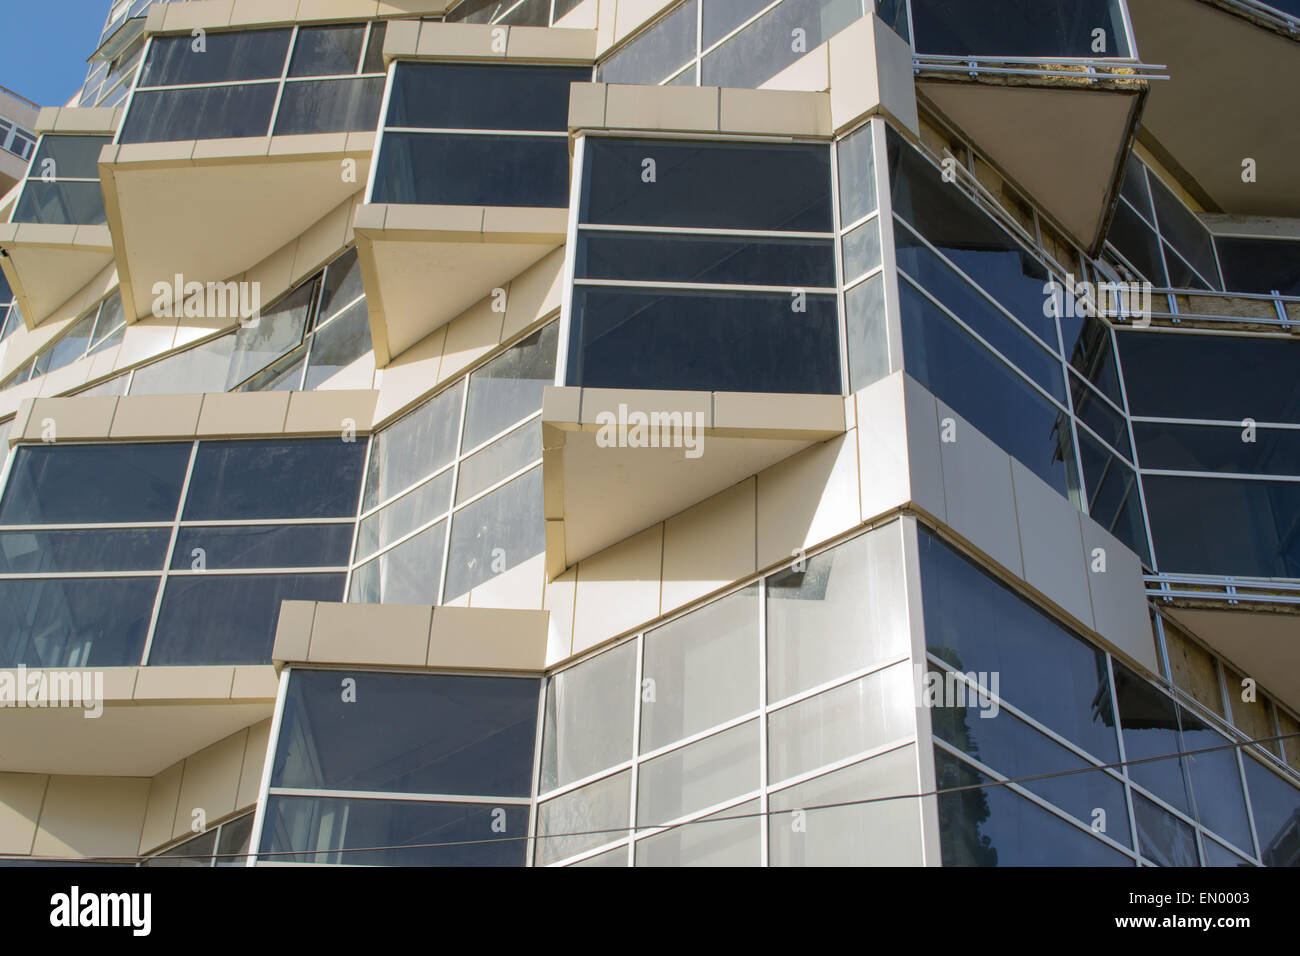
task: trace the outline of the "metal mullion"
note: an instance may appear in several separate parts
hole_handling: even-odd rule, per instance
[[[166,589],[168,578],[168,571],[172,562],[174,550],[187,497],[200,442],[196,440],[191,443],[190,456],[177,505],[168,547],[159,579],[145,644],[141,653],[141,666],[147,666]]]
[[[386,126],[383,131],[387,133],[432,135],[469,135],[491,137],[528,137],[532,138],[567,139],[568,132],[549,130],[507,130],[451,127],[447,128]]]
[[[580,215],[582,191],[586,178],[585,151],[587,136],[579,131],[575,139],[571,168],[568,214],[562,271],[561,302],[557,343],[554,385],[563,387],[569,374],[568,361],[572,331],[573,285],[576,268],[576,256],[578,221]],[[579,372],[581,368],[581,354],[579,354]]]
[[[918,745],[918,737],[914,732],[903,736],[896,737],[876,746],[852,754],[769,785],[766,789],[771,794],[777,794],[836,772],[871,760],[906,747]]]
[[[1054,351],[1041,337],[988,292],[982,285],[967,274],[907,221],[895,213],[895,220],[900,223],[949,269],[971,287],[987,302],[1018,328],[1029,336],[1031,340],[1049,354]],[[1058,316],[1054,316],[1058,346],[1057,357],[1063,359],[1065,350]],[[919,280],[912,279],[919,285]],[[1049,276],[1053,272],[1049,269]]]
[[[451,468],[454,463],[455,457],[445,464],[438,467],[435,471],[366,510],[360,510],[358,520],[363,521],[384,510],[397,501],[422,488]]]
[[[359,484],[356,516],[353,520],[353,529],[348,554],[348,566],[344,581],[343,598],[344,603],[349,601],[353,572],[356,566],[356,551],[359,535],[361,519],[360,515],[369,475],[369,464],[373,450],[373,441],[374,437],[373,432],[366,436],[366,446],[364,461],[367,467],[363,470],[363,479]]]
[[[744,292],[786,294],[803,291],[809,295],[838,296],[839,289],[834,287],[780,286],[728,284],[716,284],[685,282],[673,282],[657,280],[636,280],[575,278],[574,285],[579,286],[602,288],[628,288],[672,291],[729,292]]]
[[[489,805],[500,804],[515,806],[528,805],[529,797],[519,797],[484,795],[416,793],[393,791],[342,790],[325,787],[311,788],[269,787],[267,796],[285,796],[311,798],[377,800],[429,803],[460,803]]]
[[[293,28],[278,84],[275,101],[266,136],[274,136],[283,95],[285,87],[287,83],[289,70],[296,48],[300,28],[296,23]]]
[[[267,752],[264,759],[258,792],[258,800],[255,806],[253,827],[250,836],[249,851],[244,865],[250,867],[255,866],[264,827],[275,754],[278,748],[287,696],[288,685],[293,671],[293,666],[291,662],[282,669],[278,682],[277,695],[268,736]]]
[[[533,420],[539,418],[542,412],[540,408],[518,421],[479,443],[458,457],[462,460],[467,459],[484,450],[496,442],[508,436]]]
[[[1092,438],[1101,444],[1103,448],[1117,457],[1126,465],[1135,470],[1134,466],[1127,455],[1115,448],[1111,443],[1104,439],[1084,420],[1072,415],[1072,419],[1076,425],[1076,449],[1077,447],[1077,435],[1079,430],[1085,431]]]
[[[0,532],[82,531],[153,529],[168,528],[172,527],[175,521],[166,522],[123,522],[96,524],[79,523],[35,524],[17,524],[0,526]]]
[[[1120,774],[1112,768],[1107,768],[1104,761],[1085,750],[1079,745],[1060,734],[1020,708],[987,688],[983,688],[978,691],[990,700],[996,702],[1001,710],[1005,710],[1045,736],[1085,761],[1094,764],[1094,769],[1108,774],[1116,779],[1120,779]],[[963,673],[955,669],[932,652],[927,651],[927,661],[939,665],[943,668],[950,671],[966,685],[971,686]]]
[[[991,789],[1000,788],[1011,791],[1064,821],[1085,832],[1128,857],[1136,859],[1137,851],[1132,847],[1126,847],[1104,832],[1097,832],[1071,814],[986,764],[939,738],[935,738],[935,744],[969,767],[997,782],[994,787],[986,787],[981,789]]]
[[[547,802],[629,770],[635,761],[635,757],[630,757],[615,764],[547,791],[538,793],[538,802]],[[624,836],[616,838],[621,841],[628,838]]]
[[[835,236],[832,250],[835,278],[836,324],[842,394],[852,394],[848,356],[849,346],[847,323],[846,294],[842,246],[845,237],[841,222],[838,141],[832,141],[829,145],[829,161],[831,176],[831,195],[832,229]],[[698,8],[702,8],[703,2],[698,2]],[[871,135],[869,129],[865,135]]]
[[[1067,383],[1076,379],[1082,384],[1086,386],[1090,395],[1101,399],[1117,414],[1127,418],[1125,411],[1088,379],[1083,376],[1071,365],[1063,360],[1062,364],[1065,370],[1064,377]]]
[[[760,867],[770,867],[769,786],[768,680],[767,629],[767,593],[766,578],[761,578],[758,583],[757,596],[758,607],[757,624],[758,659],[758,692],[760,716],[759,731],[760,792],[759,799],[761,817],[760,842]]]
[[[143,74],[143,68],[147,64],[155,38],[150,34],[146,39],[141,51],[140,63],[138,65],[135,79],[128,94],[126,101],[122,106],[122,119],[117,128],[111,141],[115,145],[120,144],[122,132],[126,124],[125,120],[129,115],[134,102],[135,96],[140,87],[138,81]],[[99,95],[97,91],[96,101],[99,102]],[[102,80],[100,89],[102,90]]]
[[[697,33],[697,40],[699,44],[699,58],[701,65],[704,58],[717,50],[757,21],[780,6],[785,0],[773,0],[767,6],[763,7],[760,11],[741,23],[721,38],[706,47],[703,43],[702,32],[702,26]],[[697,7],[697,15],[702,19],[701,3]]]
[[[530,809],[527,836],[525,867],[534,867],[537,853],[537,829],[539,821],[539,793],[544,741],[546,702],[551,690],[549,677],[542,676],[539,681],[539,690],[533,752],[533,761],[530,777]]]
[[[17,572],[0,574],[0,581],[21,580],[68,580],[91,579],[118,579],[156,577],[160,572],[156,570],[109,570],[94,571],[42,572]]]
[[[436,517],[422,521],[415,527],[369,554],[363,559],[357,559],[354,554],[351,566],[354,570],[371,563],[375,559],[389,553],[444,520],[449,520],[453,509],[449,508],[445,511],[439,512]]]
[[[877,674],[910,660],[910,655],[902,655],[893,659],[874,663],[853,670],[798,692],[776,700],[766,702],[764,714],[771,714],[835,690],[871,675]]]
[[[459,482],[460,461],[459,452],[463,444],[466,426],[468,400],[470,389],[467,374],[466,383],[462,391],[457,434],[457,444],[458,454],[452,464],[451,491],[451,504],[444,531],[444,543],[442,555],[442,566],[438,586],[437,604],[442,605],[445,599],[446,585],[450,567],[450,558],[451,532],[456,505],[455,500]]]
[[[1155,476],[1182,477],[1235,480],[1281,482],[1295,483],[1300,481],[1300,476],[1244,473],[1214,472],[1146,468],[1140,470],[1143,474]]]
[[[642,692],[644,677],[645,632],[641,631],[635,638],[636,644],[636,657],[634,691],[634,705],[632,735],[632,750],[633,756],[630,769],[629,792],[629,811],[627,835],[628,841],[628,867],[635,867],[635,858],[636,838],[638,830],[638,799],[639,769],[642,762],[651,758],[641,754],[641,740],[640,733],[643,701]]]
[[[638,754],[638,761],[643,763],[651,761],[684,749],[697,743],[745,724],[763,716],[763,710],[751,709],[712,726]]]
[[[366,185],[362,199],[365,204],[372,201],[378,166],[378,161],[387,131],[387,123],[397,63],[398,61],[391,61],[386,69],[385,87],[381,101],[378,119],[377,133],[370,161]]]
[[[859,219],[845,225],[841,225],[839,232],[841,238],[874,219],[879,219],[879,206],[869,212]],[[834,142],[837,147],[840,141],[838,140]],[[835,194],[838,198],[838,188]]]
[[[1254,861],[1262,863],[1264,847],[1260,840],[1254,816],[1252,802],[1250,797],[1249,784],[1245,771],[1245,766],[1243,762],[1246,758],[1242,752],[1243,747],[1234,748],[1237,765],[1252,843],[1251,849]],[[1230,845],[1236,846],[1225,838],[1224,842]]]
[[[884,271],[883,263],[874,267],[857,277],[844,283],[842,292],[846,293],[859,286],[864,284],[870,279],[875,277]]]
[[[1240,421],[1230,421],[1211,419],[1190,419],[1135,415],[1131,417],[1133,421],[1143,423],[1216,427],[1224,427],[1238,429],[1242,427]],[[1300,424],[1289,423],[1256,422],[1256,428],[1300,430]]]
[[[349,523],[355,519],[344,516],[332,518],[285,518],[281,519],[271,518],[245,519],[183,519],[179,522],[183,527],[190,528],[217,527],[263,527],[316,525],[336,525]],[[137,528],[143,525],[132,525]]]
[[[578,223],[578,232],[642,233],[673,238],[683,235],[715,236],[724,238],[787,239],[804,239],[834,241],[839,237],[835,231],[825,232],[741,229],[713,227],[688,227],[623,224]]]
[[[1119,340],[1115,328],[1107,323],[1111,342],[1111,351],[1119,384],[1125,419],[1128,424],[1128,431],[1130,444],[1143,523],[1147,541],[1148,558],[1153,571],[1158,571],[1156,552],[1147,506],[1144,487],[1141,477],[1140,458],[1133,428],[1122,360],[1119,347]]]
[[[640,834],[633,838],[633,843],[638,843],[674,829],[697,823],[709,822],[707,818],[722,813],[751,801],[758,799],[762,796],[760,789],[756,788],[736,796],[730,797],[700,809],[694,810],[658,824],[646,824],[646,833]],[[744,819],[746,815],[740,815],[736,819]]]
[[[179,577],[223,577],[284,574],[303,575],[317,575],[347,573],[347,566],[311,566],[309,567],[275,567],[225,568],[198,570],[194,569],[170,569],[169,575]]]
[[[900,270],[898,274],[907,281],[946,316],[1011,370],[1020,378],[1049,401],[1060,412],[1070,415],[1070,409],[1044,389],[1041,385],[961,319],[907,273]],[[1065,388],[1066,398],[1069,399],[1069,389]]]
[[[1114,662],[1111,654],[1105,654],[1108,699],[1111,701],[1114,721],[1114,731],[1119,759],[1121,763],[1120,769],[1124,791],[1131,840],[1134,851],[1140,854],[1142,849],[1137,829],[1133,795],[1133,785],[1130,779],[1117,697],[1115,693]]]
[[[181,91],[238,86],[278,84],[282,82],[283,76],[280,80],[273,77],[252,79],[238,79],[232,80],[182,84],[169,84],[154,86],[140,87],[140,92],[150,93],[155,92]]]

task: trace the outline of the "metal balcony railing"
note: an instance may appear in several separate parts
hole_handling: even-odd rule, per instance
[[[1157,573],[1144,575],[1147,597],[1167,601],[1177,599],[1199,599],[1223,602],[1233,605],[1244,603],[1249,604],[1300,605],[1300,583],[1292,580],[1193,574]]]

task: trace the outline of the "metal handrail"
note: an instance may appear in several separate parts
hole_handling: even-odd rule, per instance
[[[1300,583],[1287,580],[1171,573],[1143,574],[1147,597],[1169,600],[1176,598],[1203,599],[1220,597],[1232,604],[1243,602],[1300,605]],[[1184,590],[1173,585],[1197,586],[1206,590]]]
[[[971,58],[931,58],[922,54],[913,54],[913,72],[965,73],[972,76],[985,75],[1009,75],[1094,80],[1104,79],[1165,80],[1171,78],[1165,73],[1141,72],[1165,68],[1163,66],[1117,61],[1079,61],[1088,68],[1086,72],[1041,68],[1036,69],[999,67],[983,65],[989,63],[1017,62],[1013,58],[993,57]],[[1024,62],[1057,64],[1073,62],[1062,58],[1030,59]],[[1122,68],[1132,69],[1133,72],[1120,73],[1115,71]]]

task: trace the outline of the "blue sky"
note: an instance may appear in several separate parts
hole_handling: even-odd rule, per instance
[[[110,5],[110,0],[0,0],[0,84],[43,106],[62,106],[79,88],[84,79],[87,67],[86,58],[94,51]]]

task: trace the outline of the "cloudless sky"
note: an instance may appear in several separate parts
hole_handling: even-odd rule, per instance
[[[110,0],[0,0],[0,84],[43,106],[62,106],[81,86],[87,70],[87,57],[95,51],[110,5]]]

